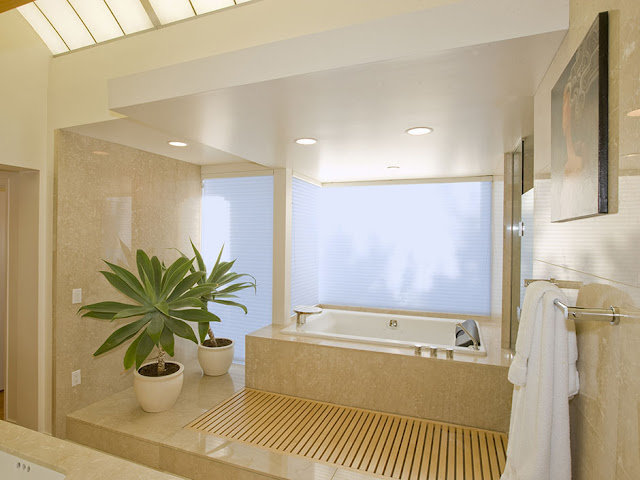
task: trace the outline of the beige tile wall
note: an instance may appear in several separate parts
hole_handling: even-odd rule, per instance
[[[640,157],[627,155],[640,152],[640,118],[631,118],[626,115],[630,110],[640,108],[640,2],[636,0],[571,0],[570,28],[535,97],[535,159],[538,178],[535,183],[534,268],[536,277],[550,277],[611,285],[627,294],[629,303],[640,305],[640,180],[638,176]],[[550,91],[598,13],[606,10],[610,11],[610,114],[609,157],[613,211],[618,213],[559,224],[550,224],[550,184],[543,174],[549,171],[550,157]],[[573,479],[640,479],[640,382],[637,376],[640,359],[640,322],[624,321],[616,327],[582,322],[578,324],[579,368],[581,383],[581,393],[571,402],[573,469]],[[581,302],[597,301],[593,297],[582,297]]]
[[[54,432],[56,436],[65,437],[65,417],[69,413],[132,385],[132,373],[123,371],[122,360],[126,346],[122,346],[100,357],[92,357],[93,353],[117,326],[108,322],[91,319],[81,319],[76,313],[79,306],[71,303],[72,288],[83,288],[83,304],[118,298],[115,291],[98,272],[105,267],[102,259],[124,266],[135,265],[135,250],[140,248],[167,261],[173,260],[177,254],[172,248],[188,251],[190,237],[198,244],[199,238],[201,183],[199,166],[64,131],[57,131],[55,146],[54,294],[53,330],[54,340]],[[176,347],[176,358],[185,360],[196,356],[196,345],[181,340]],[[82,384],[71,388],[71,372],[81,368]],[[95,151],[109,153],[96,156]]]

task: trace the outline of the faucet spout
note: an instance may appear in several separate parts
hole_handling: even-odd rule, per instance
[[[315,306],[300,305],[293,308],[293,310],[296,315],[296,325],[301,326],[305,324],[308,316],[317,314],[322,313],[322,309]]]
[[[458,327],[466,334],[467,334],[472,341],[473,343],[473,349],[477,351],[478,349],[479,351],[479,343],[478,339],[467,330],[461,322],[459,322],[455,325]]]

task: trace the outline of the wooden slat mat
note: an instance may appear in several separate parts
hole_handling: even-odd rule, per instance
[[[339,466],[397,479],[487,480],[500,478],[505,465],[507,438],[506,434],[326,403],[250,389],[242,389],[233,396],[190,423],[187,428],[289,454],[298,455]]]

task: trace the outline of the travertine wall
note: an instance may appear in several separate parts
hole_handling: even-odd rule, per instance
[[[640,119],[627,116],[628,111],[640,108],[640,3],[636,0],[571,0],[570,28],[535,97],[535,157],[537,178],[535,184],[534,271],[536,278],[549,277],[612,285],[630,296],[630,303],[640,305],[640,179],[640,155],[629,155],[640,152]],[[550,98],[551,90],[600,10],[609,12],[610,31],[609,120],[610,204],[617,213],[559,224],[550,224],[550,182],[548,178],[550,160],[551,108]],[[577,323],[579,358],[578,363],[581,385],[580,393],[571,403],[573,479],[640,479],[640,383],[637,378],[640,355],[640,320],[626,320],[616,327],[585,322]],[[588,296],[582,296],[582,303],[598,300]]]
[[[170,263],[178,253],[173,248],[189,251],[189,237],[199,244],[201,184],[199,166],[64,131],[57,131],[55,141],[55,183],[54,310],[53,314],[54,356],[54,432],[56,436],[65,437],[65,416],[71,412],[132,385],[132,373],[123,371],[122,362],[126,344],[97,358],[91,355],[120,324],[78,317],[78,306],[71,303],[72,289],[82,288],[84,304],[119,298],[117,293],[98,271],[105,268],[102,259],[124,266],[135,266],[135,250],[140,248]],[[176,359],[195,358],[196,345],[186,341],[176,343]],[[71,388],[71,372],[81,368],[82,384]],[[104,152],[109,155],[99,155],[94,152]]]

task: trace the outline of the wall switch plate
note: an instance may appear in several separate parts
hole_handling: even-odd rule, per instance
[[[77,289],[73,289],[72,292],[72,304],[78,304],[82,302],[82,290],[83,289],[79,288]]]
[[[72,387],[76,386],[80,384],[81,384],[81,370],[77,370],[72,372]]]

